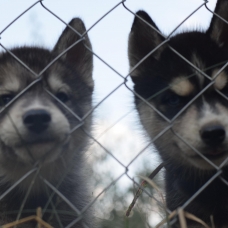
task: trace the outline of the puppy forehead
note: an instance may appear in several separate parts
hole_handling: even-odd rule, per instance
[[[195,53],[193,53],[191,57],[191,60],[192,64],[198,69],[192,68],[193,72],[194,73],[196,78],[199,83],[200,87],[202,87],[205,81],[205,76],[200,72],[204,72],[206,67],[204,62],[202,58],[198,55]]]
[[[204,62],[202,57],[201,57],[195,53],[194,54],[193,52],[191,62],[199,69],[195,69],[193,68],[194,73],[199,84],[200,88],[203,88],[205,84],[206,80],[206,76],[205,76],[201,73],[205,72],[206,68],[209,68],[213,66],[206,66],[205,62]],[[228,74],[224,71],[220,71],[220,68],[216,68],[212,71],[211,75],[207,75],[216,81],[214,83],[214,88],[220,90],[222,90],[226,85],[228,81]]]

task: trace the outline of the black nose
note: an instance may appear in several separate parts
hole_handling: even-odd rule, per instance
[[[33,132],[38,134],[41,133],[47,129],[49,124],[51,120],[51,116],[49,112],[43,109],[34,109],[26,112],[23,116],[23,122],[28,129]]]
[[[226,132],[223,126],[219,125],[208,125],[210,126],[206,126],[201,129],[200,134],[203,141],[209,146],[216,147],[220,145],[225,139],[226,135]]]

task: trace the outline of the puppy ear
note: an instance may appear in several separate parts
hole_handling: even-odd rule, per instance
[[[132,68],[133,67],[144,57],[161,43],[164,39],[157,31],[159,31],[156,25],[145,11],[138,11],[136,14],[129,36],[128,47],[128,55],[130,63],[130,67]],[[139,66],[131,75],[133,77],[137,77],[138,73],[142,67],[146,67],[145,66],[148,62],[149,61],[155,61],[159,59],[162,52],[164,48],[163,44],[159,49],[155,51],[152,55],[141,64]],[[152,25],[155,29],[154,29],[150,26],[148,25]],[[139,16],[140,18],[136,17]],[[139,19],[142,18],[143,20]]]
[[[211,23],[207,32],[216,43],[218,43],[219,46],[224,47],[228,47],[228,0],[218,0],[216,5],[214,13],[217,14],[217,15],[213,15],[213,17],[211,21]],[[221,18],[217,17],[218,14]]]
[[[64,61],[71,65],[76,72],[85,79],[90,86],[93,86],[92,72],[93,68],[93,55],[86,47],[90,48],[89,49],[93,49],[92,48],[89,38],[87,34],[82,37],[85,37],[81,40],[81,35],[83,35],[86,31],[86,29],[84,24],[82,20],[78,18],[75,18],[70,21],[69,25],[70,27],[67,26],[59,38],[52,52],[56,56],[57,56],[63,52],[72,45],[78,42],[78,43],[68,50],[61,58]],[[73,29],[69,28],[72,27]]]

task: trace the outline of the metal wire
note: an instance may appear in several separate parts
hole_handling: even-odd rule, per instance
[[[139,61],[130,71],[127,75],[120,74],[118,70],[113,67],[102,58],[89,47],[85,45],[86,49],[110,69],[118,77],[122,79],[122,82],[109,92],[104,98],[99,101],[86,113],[82,117],[57,98],[52,92],[45,88],[46,93],[66,111],[75,118],[76,126],[70,131],[70,135],[74,134],[76,130],[81,129],[83,133],[107,155],[111,159],[117,163],[119,169],[124,168],[124,171],[113,180],[111,180],[97,196],[82,209],[80,210],[66,196],[62,194],[58,188],[52,184],[40,174],[40,168],[36,164],[7,190],[0,197],[0,201],[17,186],[32,174],[35,174],[27,192],[24,197],[19,211],[17,215],[17,221],[21,218],[24,206],[34,184],[35,179],[38,177],[45,185],[51,193],[47,205],[51,204],[54,212],[58,217],[58,213],[52,200],[54,195],[58,195],[76,214],[75,219],[66,226],[68,228],[72,227],[80,221],[85,213],[101,198],[104,193],[109,194],[111,187],[125,177],[136,185],[140,186],[129,173],[129,170],[144,152],[156,141],[166,133],[170,131],[204,160],[213,167],[216,172],[198,191],[180,207],[184,209],[204,190],[216,179],[219,178],[228,186],[228,182],[221,176],[223,167],[227,164],[228,158],[223,161],[219,166],[215,164],[190,143],[176,132],[173,126],[182,113],[186,111],[195,101],[214,85],[216,79],[223,70],[227,67],[228,63],[221,63],[220,69],[213,78],[206,74],[204,70],[200,69],[188,60],[172,47],[168,45],[169,49],[186,63],[211,82],[205,87],[190,101],[171,119],[168,118],[150,102],[150,99],[145,99],[129,87],[127,83],[132,72],[136,69],[147,59],[161,47],[168,44],[173,35],[182,25],[186,21],[194,14],[200,10],[203,6],[215,16],[227,23],[225,19],[210,10],[207,6],[208,0],[201,4],[183,20],[175,28],[168,36],[165,36],[159,31],[133,12],[130,8],[126,6],[127,0],[120,1],[115,5],[96,21],[93,24],[87,31],[81,34],[69,25],[60,17],[47,7],[44,4],[43,0],[39,0],[26,9],[22,9],[22,13],[19,15],[0,32],[0,36],[3,37],[5,32],[15,21],[20,20],[21,16],[40,3],[43,9],[51,15],[67,26],[81,38],[74,43],[60,54],[38,73],[36,73],[20,59],[1,43],[0,46],[8,53],[22,66],[37,78],[14,97],[5,107],[0,110],[0,114],[7,112],[12,105],[21,99],[22,95],[33,89],[36,84],[41,82],[46,71],[58,60],[66,53],[76,45],[83,41],[85,36],[110,14],[111,14],[118,8],[122,7],[126,14],[131,14],[146,24],[162,36],[164,40]],[[99,141],[99,137],[92,134],[85,126],[85,120],[89,117],[110,97],[121,88],[125,88],[145,104],[152,109],[167,123],[166,127],[157,134],[143,149],[139,150],[135,156],[126,164],[122,161],[108,148]],[[100,136],[107,134],[107,131],[112,129],[124,118],[134,111],[132,108],[131,111],[123,115],[113,124],[101,133]],[[147,196],[154,199],[167,213],[171,213],[156,197],[145,190]],[[217,94],[221,95],[222,98],[228,100],[228,98],[221,91],[216,90]],[[157,96],[165,91],[160,91],[153,96]],[[89,228],[87,224],[83,223],[83,227]],[[45,213],[48,206],[43,209]],[[174,223],[176,219],[171,222]]]

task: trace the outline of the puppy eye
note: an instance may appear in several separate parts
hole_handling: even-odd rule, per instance
[[[56,95],[56,96],[59,100],[63,102],[67,102],[69,99],[69,97],[66,93],[62,92],[58,92]]]
[[[5,105],[11,101],[14,97],[14,95],[10,94],[3,94],[5,95],[1,95],[0,98],[0,105]]]
[[[162,99],[162,103],[168,105],[172,106],[173,107],[174,107],[180,104],[181,102],[181,97],[176,94],[172,93],[173,94],[166,94]]]

